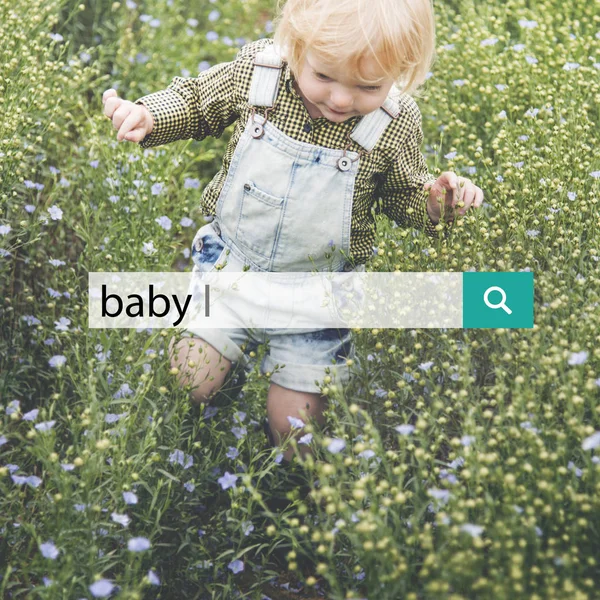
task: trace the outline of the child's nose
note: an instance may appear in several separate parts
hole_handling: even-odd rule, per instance
[[[335,108],[342,111],[351,107],[353,102],[353,98],[351,93],[349,91],[338,88],[338,89],[332,91],[331,96],[331,102]]]

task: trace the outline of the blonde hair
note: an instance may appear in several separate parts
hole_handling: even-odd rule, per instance
[[[348,67],[367,85],[374,82],[364,77],[364,73],[361,69],[361,60],[365,57],[373,57],[386,76],[392,79],[400,92],[415,96],[418,87],[425,81],[435,57],[435,25],[431,0],[278,0],[278,13],[275,19],[274,43],[279,46],[293,73],[297,76],[301,71],[307,51],[313,52],[327,65]]]

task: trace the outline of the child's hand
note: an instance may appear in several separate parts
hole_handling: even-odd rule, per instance
[[[134,142],[140,142],[151,132],[154,127],[154,120],[151,113],[145,106],[136,104],[122,99],[117,96],[117,92],[113,89],[108,89],[103,93],[102,100],[104,107],[104,114],[112,120],[114,128],[118,130],[117,137],[118,141],[126,140]]]
[[[424,189],[429,192],[429,196],[427,204],[427,209],[431,217],[438,220],[441,218],[441,204],[445,199],[445,220],[452,220],[455,214],[455,210],[458,209],[458,214],[464,215],[470,207],[479,208],[483,202],[484,195],[482,190],[468,179],[457,175],[453,172],[443,172],[433,184],[425,184]]]

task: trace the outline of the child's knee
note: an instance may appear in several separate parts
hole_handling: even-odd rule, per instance
[[[181,386],[190,388],[190,399],[194,404],[209,403],[221,387],[231,367],[231,362],[225,358],[215,349],[206,342],[198,338],[183,338],[177,343],[173,337],[169,345],[170,362],[171,368],[177,370],[178,381]]]
[[[307,424],[313,418],[317,424],[322,425],[325,419],[323,413],[326,407],[327,398],[317,393],[298,392],[272,383],[269,392],[267,400],[267,413],[272,430],[276,431],[282,436],[302,430],[294,425],[294,419],[298,419]]]

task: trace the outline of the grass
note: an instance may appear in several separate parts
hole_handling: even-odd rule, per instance
[[[485,191],[485,206],[458,220],[448,240],[436,240],[378,218],[376,247],[367,268],[377,271],[535,271],[535,328],[525,330],[357,330],[352,382],[346,387],[328,384],[327,432],[313,431],[314,458],[300,465],[314,492],[279,514],[266,514],[262,504],[270,495],[280,467],[262,432],[268,380],[255,366],[237,386],[231,381],[212,407],[192,407],[165,357],[171,331],[97,330],[87,328],[87,272],[189,270],[189,244],[203,221],[198,192],[217,171],[228,138],[180,142],[148,150],[115,141],[115,133],[101,111],[101,92],[111,86],[129,100],[168,86],[170,80],[233,58],[242,43],[270,34],[271,4],[262,1],[194,4],[179,2],[0,2],[2,114],[0,118],[0,324],[0,596],[8,598],[75,598],[112,595],[122,598],[200,598],[269,597],[505,599],[593,599],[598,578],[600,394],[600,251],[598,127],[600,120],[600,22],[590,2],[436,2],[438,57],[419,101],[425,136],[424,149],[432,174],[451,169],[470,178]],[[301,594],[270,585],[275,578],[304,586]],[[227,490],[218,480],[227,473],[238,477]]]

